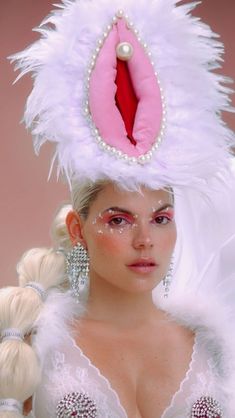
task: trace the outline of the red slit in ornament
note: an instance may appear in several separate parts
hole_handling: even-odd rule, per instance
[[[127,63],[117,58],[117,74],[115,82],[117,86],[117,90],[115,98],[116,100],[116,104],[124,122],[127,133],[127,137],[133,145],[136,145],[136,141],[133,136],[133,130],[138,103],[138,100],[135,94]]]

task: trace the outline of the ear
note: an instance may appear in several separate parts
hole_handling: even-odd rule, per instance
[[[83,236],[82,229],[82,220],[79,214],[74,211],[70,211],[67,215],[66,219],[66,223],[68,231],[72,244],[75,245],[79,242],[80,243],[86,248],[86,243]]]

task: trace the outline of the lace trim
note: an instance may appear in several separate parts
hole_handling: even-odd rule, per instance
[[[199,351],[198,348],[199,343],[199,339],[198,334],[195,334],[194,343],[191,358],[188,369],[185,375],[185,376],[181,382],[179,388],[175,393],[172,398],[169,404],[162,414],[161,418],[167,418],[167,416],[171,411],[174,407],[177,399],[183,392],[185,387],[189,380],[194,370],[194,366],[196,362],[196,358]]]
[[[104,383],[107,387],[111,395],[112,394],[114,398],[114,399],[123,415],[123,418],[128,418],[127,414],[125,410],[120,401],[120,399],[117,392],[113,389],[110,382],[109,381],[101,372],[91,361],[84,353],[72,337],[70,337],[71,340],[73,344],[73,346],[79,353],[82,358],[83,358],[84,362],[88,364],[88,367],[92,369]]]

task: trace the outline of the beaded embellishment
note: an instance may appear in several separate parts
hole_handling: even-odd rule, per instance
[[[221,408],[219,404],[216,400],[209,396],[204,396],[197,400],[194,404],[192,408],[191,418],[223,418],[223,413]]]
[[[73,417],[82,418],[98,418],[96,404],[88,395],[84,393],[72,392],[73,393],[66,394],[63,399],[59,401],[56,411],[56,417],[59,418]]]

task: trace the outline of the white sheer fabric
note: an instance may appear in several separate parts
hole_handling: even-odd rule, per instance
[[[98,411],[98,418],[127,418],[127,414],[121,404],[118,395],[112,388],[108,381],[83,353],[71,337],[67,337],[62,346],[52,353],[48,358],[44,368],[43,381],[35,396],[34,403],[34,413],[37,418],[56,418],[56,407],[58,403],[67,393],[76,392],[84,392],[95,401]],[[170,404],[165,411],[161,418],[189,418],[191,409],[194,402],[202,396],[211,396],[221,403],[220,395],[216,390],[216,360],[206,347],[201,336],[196,333],[194,348],[190,365],[187,373],[181,384],[179,389],[174,395]]]

